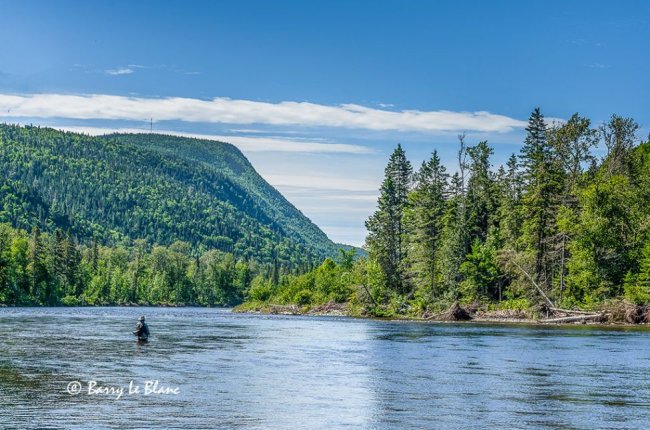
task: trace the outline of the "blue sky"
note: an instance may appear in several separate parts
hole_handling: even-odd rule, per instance
[[[416,166],[436,148],[452,171],[457,133],[466,132],[470,144],[486,138],[495,148],[494,163],[498,165],[519,148],[527,115],[539,105],[547,117],[562,119],[577,111],[599,124],[613,113],[634,117],[648,133],[650,88],[650,1],[547,1],[543,2],[489,1],[292,1],[130,2],[0,1],[0,121],[41,124],[95,133],[118,129],[145,130],[152,116],[155,130],[225,140],[239,146],[263,176],[335,240],[361,246],[365,236],[364,221],[373,210],[386,158],[399,141]]]

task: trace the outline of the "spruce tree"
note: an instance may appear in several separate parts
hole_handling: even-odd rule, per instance
[[[446,203],[446,208],[442,220],[442,233],[440,251],[440,281],[447,301],[454,301],[460,299],[459,284],[462,279],[460,272],[460,268],[470,248],[468,225],[468,219],[466,185],[466,171],[469,166],[468,161],[467,149],[464,135],[459,135],[459,148],[457,156],[459,170],[451,177],[450,186],[451,194]]]
[[[50,298],[49,289],[49,277],[47,261],[47,257],[48,253],[41,233],[39,227],[33,227],[31,235],[31,239],[29,245],[29,261],[28,268],[30,276],[30,294],[32,299],[40,303],[44,303]]]
[[[385,171],[385,176],[391,178],[394,187],[395,199],[395,215],[393,221],[395,225],[397,246],[396,253],[397,264],[401,264],[406,254],[404,247],[404,239],[405,231],[403,223],[403,217],[404,211],[408,204],[408,194],[411,187],[413,171],[411,164],[406,157],[406,155],[400,143],[391,155]]]
[[[519,252],[521,231],[523,220],[521,212],[522,208],[522,177],[519,167],[517,156],[513,153],[508,160],[498,183],[499,195],[497,214],[499,225],[500,235],[506,248],[511,251]]]
[[[366,241],[370,258],[377,262],[383,273],[383,277],[387,287],[393,290],[399,290],[401,287],[401,277],[399,272],[398,247],[398,234],[396,218],[399,213],[395,186],[392,178],[388,176],[384,180],[380,189],[380,195],[378,201],[378,209],[365,223],[368,233]]]
[[[468,153],[470,160],[470,176],[467,187],[468,226],[469,241],[473,243],[477,238],[481,243],[486,240],[492,218],[495,205],[494,197],[494,181],[493,176],[490,170],[490,163],[489,158],[493,152],[492,148],[488,146],[487,141],[482,141],[474,147],[468,148]]]
[[[405,239],[406,233],[404,226],[404,212],[408,204],[408,199],[412,178],[412,168],[400,144],[390,156],[385,172],[385,178],[382,185],[378,202],[378,210],[367,220],[366,225],[369,232],[367,243],[370,252],[371,258],[376,258],[383,270],[387,286],[398,293],[404,293],[406,289],[404,278],[404,267],[406,255]]]
[[[552,241],[556,236],[557,231],[556,218],[559,200],[562,192],[562,185],[561,168],[555,153],[547,138],[547,127],[540,109],[536,108],[531,115],[527,129],[527,135],[521,153],[521,157],[524,168],[525,193],[523,204],[524,225],[523,230],[525,236],[526,248],[533,254],[534,266],[534,278],[537,284],[548,291],[552,284],[554,264],[557,260],[555,253],[555,245]]]
[[[413,191],[409,194],[409,207],[405,220],[407,224],[408,238],[408,274],[414,281],[415,286],[423,299],[430,302],[439,292],[437,281],[439,271],[438,266],[439,252],[443,226],[442,219],[445,209],[445,196],[448,185],[448,175],[436,151],[434,151],[430,160],[423,162],[421,167],[415,176],[416,184]]]

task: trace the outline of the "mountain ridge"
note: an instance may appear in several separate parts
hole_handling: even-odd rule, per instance
[[[336,254],[338,247],[318,227],[261,177],[240,150],[228,143],[158,134],[113,134],[96,137],[40,127],[0,124],[0,167],[4,171],[0,185],[0,222],[9,222],[15,226],[28,229],[36,225],[46,230],[69,229],[83,241],[98,238],[107,244],[143,238],[152,243],[169,244],[177,239],[201,248],[222,250],[243,258],[269,262],[277,260],[284,262],[313,261]]]

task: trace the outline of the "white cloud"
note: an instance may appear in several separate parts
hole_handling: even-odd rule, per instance
[[[586,67],[596,69],[605,69],[610,67],[609,65],[601,63],[596,62],[596,63],[587,64]]]
[[[90,95],[40,94],[28,95],[16,95],[0,94],[0,112],[8,112],[3,116],[34,118],[49,118],[53,117],[83,119],[141,120],[152,117],[158,121],[172,120],[194,122],[237,124],[257,124],[347,128],[380,131],[409,131],[429,133],[452,132],[456,131],[505,133],[525,127],[525,121],[483,111],[471,112],[405,110],[401,111],[391,111],[350,104],[331,106],[305,102],[284,101],[276,103],[220,98],[209,100],[176,97],[166,98],[142,98],[96,94]],[[119,69],[111,71],[115,74],[131,73],[132,69]]]
[[[131,74],[135,71],[131,68],[119,68],[117,69],[113,69],[105,70],[106,73],[110,75],[122,75]]]
[[[303,188],[321,190],[358,191],[374,192],[379,188],[379,184],[372,180],[355,179],[348,176],[327,176],[315,174],[304,175],[296,174],[283,174],[267,173],[263,175],[267,181],[275,186],[282,187],[286,187]]]
[[[357,145],[334,143],[320,143],[309,141],[283,139],[271,137],[230,136],[215,136],[214,140],[218,140],[230,143],[238,147],[244,151],[253,152],[295,152],[318,153],[339,153],[362,154],[369,154],[374,152],[373,149],[365,146]]]
[[[154,133],[232,143],[244,152],[281,152],[326,153],[368,154],[374,152],[372,148],[356,145],[333,143],[318,143],[310,141],[304,141],[293,139],[283,139],[274,137],[256,136],[238,136],[218,135],[200,134],[161,130],[156,130]],[[149,130],[129,128],[110,128],[75,126],[51,126],[57,129],[96,136],[113,133],[149,133]]]

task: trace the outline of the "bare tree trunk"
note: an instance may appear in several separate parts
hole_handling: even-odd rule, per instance
[[[596,314],[576,316],[565,317],[550,319],[543,320],[540,322],[547,323],[564,323],[579,322],[583,321],[584,322],[592,320],[597,321],[601,321],[605,316],[605,314]]]
[[[511,261],[529,280],[537,290],[551,308],[555,308],[555,305],[553,303],[535,281],[532,276],[521,267],[513,258]]]

